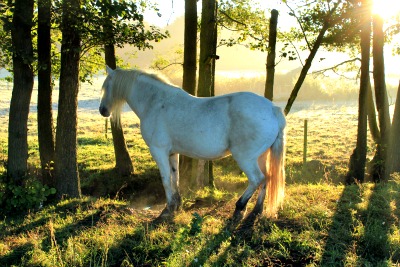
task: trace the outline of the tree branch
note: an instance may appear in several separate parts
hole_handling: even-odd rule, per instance
[[[348,60],[342,62],[330,67],[315,71],[310,74],[312,74],[316,75],[323,74],[328,71],[332,71],[339,75],[335,69],[343,65],[354,62],[359,61],[361,62],[361,59],[357,57],[358,58],[355,58]]]
[[[228,19],[234,22],[243,26],[247,27],[247,24],[246,24],[235,19],[230,16],[225,12],[222,10],[218,10],[219,12],[220,13],[227,17]]]
[[[163,66],[158,65],[160,64],[155,64],[152,68],[156,69],[160,71],[161,71],[173,65],[179,65],[183,66],[183,63],[179,62],[174,62],[167,65]]]
[[[300,20],[293,9],[289,6],[289,4],[285,1],[286,6],[288,7],[293,15],[296,19],[300,27],[306,43],[309,50],[310,50],[311,52],[312,48],[308,40],[304,29],[302,24]]]

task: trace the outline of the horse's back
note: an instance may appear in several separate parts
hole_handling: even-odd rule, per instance
[[[164,101],[159,110],[155,110],[154,115],[147,133],[151,134],[151,138],[155,137],[154,133],[163,128],[163,136],[167,135],[172,147],[172,151],[176,153],[181,153],[192,157],[210,159],[224,156],[230,152],[240,151],[247,154],[257,154],[260,149],[264,151],[273,143],[278,134],[279,128],[278,121],[274,113],[274,105],[267,99],[252,93],[243,92],[214,97],[202,98],[193,97],[188,95],[180,95],[175,99]]]
[[[270,100],[255,94],[244,92],[230,95],[232,98],[230,112],[231,123],[230,140],[232,153],[238,152],[246,154],[249,150],[256,151],[256,154],[261,153],[270,147],[277,137],[281,127],[279,118],[277,117],[276,113],[279,108],[276,108]]]

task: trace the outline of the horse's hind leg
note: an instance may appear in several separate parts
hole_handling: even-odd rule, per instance
[[[172,196],[172,201],[171,199],[172,205],[173,205],[175,210],[177,210],[181,207],[181,203],[182,203],[180,194],[179,189],[179,154],[174,154],[169,156],[169,161],[171,169],[171,176]]]
[[[256,160],[252,160],[254,161],[250,161],[242,162],[238,161],[240,168],[244,171],[248,178],[249,184],[245,191],[236,203],[236,208],[234,213],[234,217],[238,217],[240,218],[243,216],[242,213],[251,197],[260,185],[265,179],[264,175],[260,169],[258,165]]]
[[[264,175],[264,179],[261,184],[257,201],[255,206],[252,212],[255,215],[261,214],[263,212],[263,208],[266,195],[267,175],[267,168],[266,164],[268,153],[268,151],[265,151],[258,159],[258,165],[261,171]]]

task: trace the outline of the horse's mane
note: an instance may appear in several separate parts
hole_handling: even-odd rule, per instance
[[[127,70],[121,69],[116,69],[113,78],[113,95],[115,100],[119,99],[124,98],[129,91],[132,87],[132,83],[141,76],[145,76],[153,80],[167,84],[172,85],[170,81],[165,77],[157,73],[151,73],[136,69]]]
[[[113,83],[113,87],[112,91],[113,97],[115,103],[113,112],[113,116],[119,124],[121,110],[126,98],[132,87],[132,85],[140,76],[144,76],[157,82],[160,82],[166,84],[173,85],[166,77],[161,75],[157,73],[153,73],[140,70],[136,69],[132,69],[128,70],[118,68],[114,70]]]

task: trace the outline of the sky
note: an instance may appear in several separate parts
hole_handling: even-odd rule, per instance
[[[173,22],[177,18],[184,15],[184,0],[165,0],[159,1],[155,0],[151,0],[151,2],[155,3],[159,6],[160,11],[159,11],[162,16],[160,17],[153,12],[149,12],[145,13],[145,19],[152,24],[160,27],[164,27]],[[259,6],[266,9],[269,8],[280,8],[283,4],[278,0],[256,0],[259,2]],[[198,13],[200,14],[201,8],[201,1],[197,2],[198,9]]]

